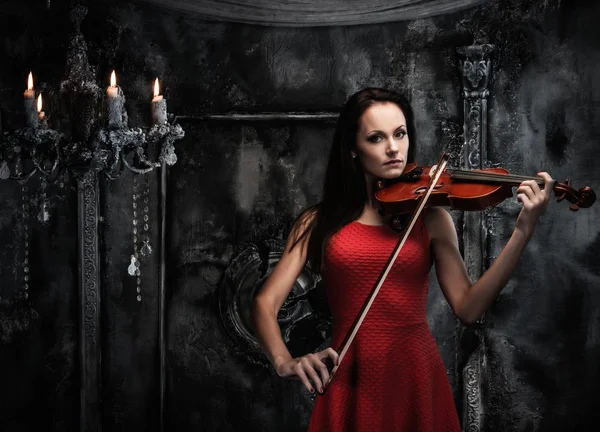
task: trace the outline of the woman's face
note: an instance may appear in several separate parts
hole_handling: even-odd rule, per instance
[[[359,159],[367,176],[384,179],[390,179],[400,176],[404,170],[409,148],[409,142],[405,117],[401,109],[395,103],[376,103],[368,108],[363,114],[359,121],[359,125],[356,140],[356,148],[352,153]]]

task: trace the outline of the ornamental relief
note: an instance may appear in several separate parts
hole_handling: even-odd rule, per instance
[[[267,255],[262,257],[256,245],[250,244],[232,259],[226,271],[220,288],[219,301],[220,315],[226,331],[234,343],[235,351],[253,363],[271,367],[254,334],[251,318],[252,301],[260,290],[281,257],[283,246],[274,241]],[[322,288],[318,289],[318,285],[321,280],[320,276],[305,267],[296,280],[290,293],[279,312],[278,319],[283,339],[293,355],[323,349],[328,346],[331,329],[331,323],[326,311],[320,310],[323,301],[319,298]]]

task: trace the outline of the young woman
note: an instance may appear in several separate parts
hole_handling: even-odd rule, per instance
[[[328,359],[337,365],[339,355],[333,348],[338,348],[393,250],[400,234],[389,227],[387,218],[379,214],[374,194],[377,180],[399,177],[414,155],[416,136],[412,109],[405,98],[393,91],[382,89],[365,89],[351,96],[340,115],[334,136],[326,174],[322,201],[301,214],[292,229],[282,257],[252,305],[256,336],[279,376],[300,379],[309,392],[322,394],[330,374],[324,362]],[[460,431],[459,422],[446,372],[434,340],[426,322],[426,303],[430,268],[434,262],[440,287],[455,315],[463,322],[472,323],[487,309],[507,282],[534,230],[538,217],[548,202],[552,191],[552,180],[547,173],[538,173],[546,182],[543,190],[533,181],[525,181],[515,190],[523,207],[517,219],[514,233],[494,263],[476,283],[470,281],[459,251],[456,230],[449,213],[441,208],[427,209],[419,218],[325,394],[317,397],[308,431]],[[308,264],[322,275],[333,320],[332,348],[293,359],[283,342],[277,320],[278,312],[303,267]]]

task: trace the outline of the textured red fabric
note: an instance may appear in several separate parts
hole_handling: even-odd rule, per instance
[[[461,431],[447,375],[436,344],[426,321],[426,305],[429,273],[431,268],[429,238],[421,217],[413,229],[325,394],[317,396],[309,426],[309,432],[391,431],[428,432]],[[322,272],[333,320],[332,348],[338,348],[387,261],[399,237],[399,233],[386,226],[372,226],[353,221],[333,236],[328,247]]]

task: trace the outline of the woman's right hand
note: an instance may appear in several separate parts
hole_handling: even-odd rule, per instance
[[[314,393],[315,389],[322,394],[331,376],[326,364],[329,358],[334,366],[338,364],[339,355],[335,350],[330,347],[322,351],[304,356],[283,361],[276,364],[275,370],[280,377],[300,379],[309,392]]]

